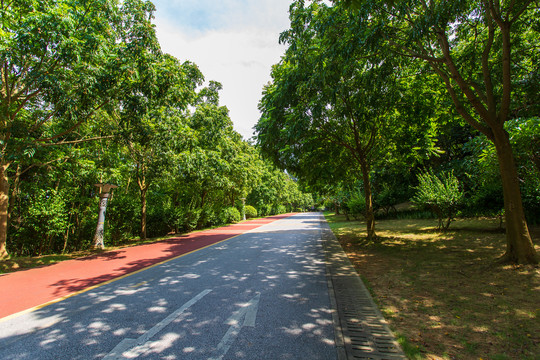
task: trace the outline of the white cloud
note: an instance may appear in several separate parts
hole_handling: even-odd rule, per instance
[[[288,10],[291,0],[155,0],[156,10],[156,30],[163,51],[171,54],[182,61],[189,60],[197,64],[207,80],[215,80],[222,83],[221,104],[228,107],[236,130],[247,139],[253,135],[253,127],[260,117],[257,107],[263,87],[270,79],[271,66],[279,61],[286,47],[278,44],[279,33],[288,28]]]

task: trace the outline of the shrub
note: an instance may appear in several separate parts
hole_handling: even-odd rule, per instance
[[[259,207],[258,214],[261,216],[267,216],[272,215],[272,205],[268,204],[264,204]]]
[[[287,213],[287,209],[286,206],[282,205],[278,205],[272,210],[273,215],[275,215]]]
[[[246,205],[244,210],[245,210],[246,219],[247,218],[254,218],[258,216],[257,211],[254,207],[250,205]]]
[[[411,200],[416,204],[423,207],[428,208],[438,217],[438,229],[447,230],[450,224],[453,219],[458,207],[462,203],[463,195],[458,179],[454,176],[453,171],[441,173],[440,178],[431,171],[418,175],[419,184],[416,188],[416,194]],[[446,219],[446,223],[442,222]]]
[[[223,222],[221,216],[218,216],[217,213],[211,206],[205,205],[201,210],[200,208],[200,213],[199,218],[197,224],[197,229],[201,229],[222,223],[227,223],[230,221]]]
[[[20,214],[16,230],[12,236],[13,242],[11,250],[14,254],[31,256],[47,254],[62,251],[63,237],[69,225],[69,212],[64,199],[64,194],[62,191],[38,189],[32,197],[25,198],[26,201],[25,212]]]
[[[241,220],[241,215],[237,208],[233,207],[227,207],[229,208],[224,208],[221,212],[219,218],[223,224],[233,223],[238,222]]]
[[[183,219],[180,223],[182,230],[187,231],[191,231],[195,229],[196,229],[201,213],[201,209],[190,209],[185,211],[183,215]]]
[[[138,196],[134,196],[131,194],[125,194],[122,192],[115,192],[112,199],[108,202],[106,218],[107,222],[105,229],[106,234],[111,236],[105,236],[105,242],[106,246],[115,246],[127,241],[137,235],[140,230],[140,201]],[[95,208],[92,206],[92,214],[95,214]],[[96,227],[95,221],[91,221],[94,228]]]
[[[366,209],[366,203],[364,195],[360,193],[356,193],[351,196],[344,204],[347,211],[349,213],[356,219],[360,217],[365,217]]]

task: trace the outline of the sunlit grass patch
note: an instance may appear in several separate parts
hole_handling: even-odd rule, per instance
[[[523,266],[501,265],[496,261],[505,251],[505,234],[500,228],[499,219],[457,219],[447,232],[436,232],[436,221],[432,219],[402,219],[377,221],[376,228],[377,238],[369,242],[365,236],[365,224],[361,222],[346,222],[343,217],[329,214],[328,219],[331,227],[364,280],[369,281],[371,291],[392,328],[400,335],[403,346],[410,359],[537,359],[540,352],[540,268],[536,266]],[[533,241],[538,244],[538,229],[532,228]]]

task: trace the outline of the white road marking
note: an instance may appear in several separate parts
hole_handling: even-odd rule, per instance
[[[172,313],[145,333],[136,339],[131,339],[127,338],[123,340],[109,353],[102,359],[107,360],[122,359],[125,352],[129,350],[130,357],[135,357],[143,353],[147,350],[148,346],[145,346],[147,342],[186,310],[213,290],[206,289]]]
[[[211,358],[207,360],[221,360],[227,353],[239,334],[242,327],[247,326],[254,327],[260,298],[260,293],[256,293],[258,294],[250,300],[243,308],[233,313],[224,323],[228,325],[231,325],[219,344],[216,349],[219,356]]]

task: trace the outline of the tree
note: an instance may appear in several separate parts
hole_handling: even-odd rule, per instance
[[[117,108],[112,111],[111,117],[115,119],[120,130],[121,138],[135,166],[135,175],[140,192],[141,212],[141,227],[140,238],[145,240],[147,231],[147,192],[153,180],[161,175],[177,154],[181,152],[186,142],[185,137],[190,133],[185,114],[188,105],[195,100],[195,88],[202,80],[202,76],[194,64],[188,62],[181,64],[174,57],[144,50],[137,58],[138,66],[131,77],[127,79],[128,84],[124,86],[125,92],[120,99]]]
[[[506,230],[506,252],[502,260],[518,263],[537,263],[538,259],[532,243],[524,213],[518,175],[513,152],[504,124],[511,119],[513,110],[519,107],[516,91],[522,85],[530,82],[519,82],[537,71],[537,65],[528,61],[537,50],[530,38],[538,38],[538,26],[528,26],[537,22],[539,11],[532,0],[505,2],[495,0],[439,2],[415,1],[410,2],[343,0],[358,10],[357,16],[363,23],[362,41],[357,46],[363,46],[367,54],[377,54],[382,47],[406,58],[412,58],[427,64],[445,86],[455,108],[465,121],[488,138],[495,145],[504,195]]]
[[[429,171],[418,175],[419,184],[416,189],[416,193],[412,200],[416,204],[430,209],[438,218],[438,229],[446,231],[449,227],[452,220],[453,220],[457,210],[463,199],[463,193],[459,182],[452,171],[448,172],[444,172],[437,176],[431,171]]]
[[[305,8],[301,0],[291,6],[291,29],[281,34],[280,40],[289,45],[286,55],[272,70],[273,83],[265,88],[260,105],[263,115],[256,126],[259,145],[264,152],[271,155],[278,164],[304,179],[315,178],[314,174],[331,171],[335,176],[350,169],[361,176],[363,187],[367,236],[371,239],[375,236],[375,222],[370,175],[372,163],[378,154],[381,159],[398,126],[395,116],[399,90],[395,69],[400,65],[383,55],[366,59],[359,49],[349,46],[349,42],[356,37],[357,19],[344,12],[328,7],[323,2],[314,2]],[[320,161],[326,157],[331,161]]]
[[[110,66],[111,62],[116,61],[119,48],[130,45],[117,43],[118,30],[126,16],[135,8],[147,9],[147,3],[135,0],[125,1],[121,7],[113,0],[95,0],[85,1],[61,0],[55,1],[22,0],[18,1],[1,1],[0,6],[2,20],[0,37],[0,259],[7,256],[6,248],[9,194],[8,168],[22,157],[32,156],[39,146],[52,143],[61,144],[87,141],[76,136],[76,130],[109,102],[119,71],[117,67]],[[136,29],[139,33],[145,30],[132,21],[124,30],[132,33]]]

